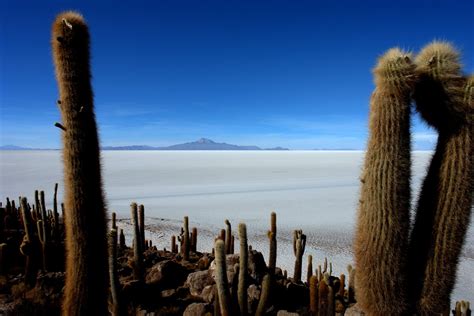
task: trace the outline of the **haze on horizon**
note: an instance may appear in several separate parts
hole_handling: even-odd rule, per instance
[[[67,1],[36,2],[7,0],[0,3],[0,146],[9,144],[37,148],[60,148],[60,131],[52,125],[61,118],[56,107],[57,91],[50,50],[50,30],[53,19],[59,12],[72,9],[82,13],[90,25],[93,83],[96,110],[102,146],[120,146],[135,145],[166,146],[193,141],[202,137],[237,145],[253,145],[265,148],[281,146],[292,149],[339,148],[364,149],[367,133],[368,103],[373,84],[371,71],[378,56],[391,47],[398,46],[415,52],[434,39],[448,40],[461,50],[466,71],[473,72],[474,39],[474,1],[407,1],[388,2],[374,1],[300,1],[172,1],[121,3],[106,1],[92,4]],[[431,149],[436,139],[435,132],[426,128],[415,115],[413,126],[414,149]]]

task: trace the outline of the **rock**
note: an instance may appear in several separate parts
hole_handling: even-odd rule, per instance
[[[235,264],[239,264],[239,255],[237,254],[228,254],[230,255],[226,255],[226,262],[227,276],[229,284],[231,284],[234,278],[235,273],[234,268]],[[212,277],[215,278],[215,271],[216,267],[215,260],[213,260],[210,265],[209,269],[209,273],[210,271]]]
[[[175,296],[176,294],[176,290],[174,289],[169,289],[167,290],[161,291],[161,297],[165,299],[171,298]]]
[[[259,301],[261,293],[261,289],[256,285],[255,284],[251,284],[248,288],[247,290],[248,296],[248,302],[249,312],[250,310],[253,314],[255,312],[258,306]]]
[[[196,296],[200,296],[203,290],[206,286],[214,284],[214,280],[211,276],[209,272],[207,270],[203,271],[200,271],[192,273],[189,274],[184,285],[185,286],[189,288],[191,295]]]
[[[183,314],[185,316],[202,316],[206,315],[207,309],[207,304],[203,303],[192,303],[186,308]]]
[[[150,268],[147,272],[145,280],[147,284],[152,285],[157,285],[164,289],[175,288],[180,285],[186,280],[187,274],[187,270],[177,263],[173,261],[167,260],[159,262]]]
[[[359,304],[355,304],[348,308],[347,308],[344,315],[349,316],[361,316],[366,314],[362,311],[358,305]]]
[[[251,250],[250,252],[249,250],[249,261],[248,265],[251,277],[255,279],[256,279],[259,284],[262,280],[267,271],[267,267],[263,256],[262,253],[255,250]]]
[[[216,286],[214,283],[213,285],[209,285],[205,287],[202,291],[201,296],[200,296],[205,302],[210,303],[214,302],[215,298],[216,290]]]
[[[299,314],[297,313],[289,312],[285,310],[280,310],[279,312],[278,310],[277,316],[298,316]]]

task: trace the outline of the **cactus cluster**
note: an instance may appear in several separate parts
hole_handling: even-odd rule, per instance
[[[371,99],[370,132],[364,168],[361,178],[361,194],[354,250],[357,268],[357,300],[365,312],[372,314],[442,314],[449,310],[450,297],[456,277],[457,264],[470,220],[474,179],[473,157],[474,147],[472,139],[474,118],[473,77],[466,77],[461,72],[459,53],[449,43],[435,42],[424,47],[414,60],[412,56],[398,49],[389,50],[380,60],[374,72],[376,87]],[[410,207],[410,105],[413,100],[423,119],[438,132],[438,142],[420,193],[411,230],[409,213]]]
[[[306,237],[301,230],[294,230],[293,245],[295,261],[293,278],[289,279],[286,271],[277,268],[277,236],[276,213],[271,213],[268,266],[260,253],[249,246],[246,224],[238,225],[240,248],[238,263],[227,268],[227,259],[233,259],[235,239],[230,221],[226,219],[211,255],[197,252],[198,228],[189,229],[189,218],[185,216],[180,236],[171,238],[171,251],[158,251],[145,236],[145,207],[131,203],[131,223],[133,227],[133,250],[126,247],[123,229],[118,233],[116,214],[112,213],[110,230],[107,237],[106,212],[101,177],[99,143],[95,119],[89,65],[89,31],[82,16],[73,12],[66,12],[57,16],[52,29],[53,55],[60,96],[58,104],[63,122],[56,124],[61,130],[64,145],[65,203],[61,204],[62,216],[58,212],[58,184],[54,186],[53,209],[47,210],[44,191],[35,191],[33,205],[28,204],[26,197],[20,197],[18,201],[7,199],[5,207],[0,204],[0,275],[5,276],[22,273],[24,284],[31,289],[37,285],[40,270],[42,279],[49,272],[66,270],[62,310],[65,315],[105,315],[110,311],[114,315],[124,315],[131,310],[138,315],[148,308],[166,313],[175,306],[156,306],[175,300],[176,304],[188,304],[197,300],[189,288],[179,286],[171,292],[166,282],[178,282],[180,272],[154,280],[155,263],[163,274],[165,263],[189,276],[191,271],[209,270],[214,256],[215,280],[207,290],[211,294],[215,288],[214,313],[221,315],[275,314],[284,308],[311,315],[329,315],[342,314],[357,301],[366,313],[372,315],[438,314],[449,312],[450,296],[455,280],[457,264],[469,222],[472,203],[474,146],[472,140],[474,117],[473,90],[474,78],[462,75],[458,53],[447,43],[434,43],[424,48],[414,61],[411,55],[398,49],[391,49],[380,59],[374,71],[376,87],[371,99],[369,124],[370,132],[363,172],[355,242],[356,269],[348,265],[348,275],[332,276],[332,264],[326,260],[314,271],[313,256],[308,256],[306,283],[302,282],[302,261],[306,246]],[[420,194],[412,230],[410,232],[410,106],[413,100],[423,119],[438,131],[438,143]],[[456,315],[471,315],[469,302],[459,301],[452,312]],[[184,312],[181,305],[174,313]],[[206,297],[206,302],[212,305],[212,298]],[[64,247],[67,255],[64,263]]]

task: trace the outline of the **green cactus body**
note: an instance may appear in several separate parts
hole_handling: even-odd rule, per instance
[[[269,258],[269,262],[268,266],[270,274],[272,275],[276,274],[275,273],[277,254],[277,242],[276,238],[277,232],[277,225],[276,221],[277,221],[276,213],[272,211],[271,215],[270,228],[270,232],[269,230],[268,234],[270,245]]]
[[[376,88],[371,97],[369,124],[369,136],[363,173],[361,177],[361,193],[354,247],[357,270],[357,301],[366,313],[380,315],[397,315],[405,313],[407,308],[406,251],[408,244],[410,197],[410,168],[411,164],[410,147],[410,96],[414,82],[414,67],[408,54],[394,47],[381,57],[374,71]]]
[[[142,280],[143,276],[143,270],[142,266],[143,260],[143,253],[139,223],[138,218],[138,207],[136,203],[131,203],[131,214],[132,222],[134,229],[134,236],[133,243],[134,253],[133,270],[134,278],[137,280]]]
[[[240,249],[239,266],[238,296],[238,302],[240,310],[240,315],[247,315],[248,312],[247,309],[248,302],[247,297],[247,284],[248,262],[248,248],[247,231],[245,223],[240,223],[238,228],[239,228]]]
[[[411,294],[412,303],[418,313],[427,314],[442,313],[449,309],[450,297],[456,278],[457,265],[470,220],[474,175],[473,161],[474,153],[473,128],[474,116],[474,77],[464,78],[461,73],[458,52],[448,44],[435,42],[423,49],[416,59],[417,73],[420,78],[415,88],[414,98],[416,102],[417,109],[425,120],[439,132],[438,140],[435,152],[421,190],[414,225],[411,236],[409,256],[410,264],[409,276],[413,283]]]
[[[93,97],[90,79],[91,75],[89,67],[89,35],[88,28],[82,16],[74,12],[66,12],[57,16],[52,26],[52,48],[61,104],[60,106],[62,121],[67,130],[63,132],[63,156],[65,181],[66,227],[66,247],[67,251],[66,270],[66,282],[63,306],[63,313],[67,315],[103,315],[107,313],[108,274],[106,226],[106,209],[103,196],[100,163],[99,143],[93,105]]]
[[[302,268],[302,260],[305,249],[306,241],[306,235],[302,234],[302,230],[296,230],[294,231],[293,242],[293,247],[295,258],[294,275],[293,280],[294,278],[294,282],[301,282]]]
[[[218,293],[220,309],[222,316],[227,316],[232,315],[231,298],[229,291],[227,276],[226,260],[225,247],[224,241],[221,240],[217,240],[214,247],[215,251],[216,273],[215,279]]]

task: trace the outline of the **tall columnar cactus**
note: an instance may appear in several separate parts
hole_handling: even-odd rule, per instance
[[[178,247],[176,243],[176,237],[177,236],[173,235],[171,237],[171,252],[173,253],[177,253],[178,251]]]
[[[272,278],[271,276],[268,272],[264,277],[262,282],[262,286],[261,293],[259,301],[255,315],[257,316],[261,316],[265,315],[267,310],[269,306],[270,300],[271,290]]]
[[[277,230],[277,225],[276,220],[277,222],[276,213],[272,211],[271,216],[270,226],[270,230],[268,233],[269,241],[270,245],[269,258],[269,262],[268,266],[270,274],[274,276],[276,266],[277,252],[277,242],[276,238]]]
[[[132,202],[131,207],[131,214],[132,222],[134,229],[134,233],[133,246],[134,252],[133,265],[132,263],[134,278],[137,280],[142,280],[143,276],[143,270],[142,266],[143,262],[143,251],[141,239],[141,235],[139,226],[137,204]]]
[[[63,154],[65,182],[66,225],[66,247],[67,251],[66,270],[66,281],[63,308],[63,313],[67,315],[81,315],[92,314],[103,315],[107,313],[108,272],[106,226],[106,210],[103,197],[100,161],[99,143],[94,112],[92,90],[90,80],[91,75],[89,65],[89,35],[88,28],[82,16],[74,12],[66,12],[57,16],[52,27],[52,49],[61,103],[60,107],[63,124],[66,130],[62,132],[64,149]]]
[[[188,216],[185,216],[183,222],[183,246],[182,251],[183,259],[185,260],[189,260],[190,244],[189,224],[189,220]]]
[[[247,288],[248,258],[248,248],[247,231],[245,223],[240,223],[238,228],[239,230],[240,247],[239,268],[238,294],[238,302],[240,310],[240,315],[247,315],[247,307],[248,303],[247,296]]]
[[[376,88],[371,97],[369,124],[369,136],[363,173],[361,177],[361,194],[355,239],[355,259],[358,272],[357,279],[357,301],[366,313],[373,314],[397,315],[405,312],[407,308],[406,251],[408,244],[410,197],[410,96],[415,81],[414,68],[410,55],[394,47],[385,53],[379,60],[374,72]]]
[[[109,271],[110,289],[112,301],[112,315],[117,316],[121,315],[120,285],[117,270],[117,231],[114,227],[109,233],[108,242],[108,255]]]
[[[113,229],[117,230],[116,219],[116,213],[114,212],[112,212],[111,225],[112,229]]]
[[[470,220],[474,175],[474,141],[473,137],[474,117],[474,77],[466,78],[462,77],[458,52],[448,44],[436,42],[422,49],[416,60],[416,71],[419,77],[414,94],[417,109],[425,120],[439,132],[438,140],[435,152],[421,190],[415,221],[411,237],[410,252],[410,278],[413,285],[411,294],[412,304],[416,306],[417,312],[427,314],[441,313],[449,309],[450,297],[456,278],[457,265]]]
[[[142,249],[143,250],[145,250],[147,248],[145,244],[145,211],[144,204],[143,206],[142,204],[138,206],[138,208],[139,226],[140,238]]]
[[[310,280],[311,276],[312,278],[313,272],[313,259],[312,255],[308,255],[308,259],[307,272],[307,282],[309,286]]]
[[[302,260],[305,249],[306,241],[306,235],[302,234],[302,230],[296,230],[294,231],[293,242],[293,247],[295,258],[294,275],[293,280],[294,278],[294,282],[301,282],[302,268]]]
[[[123,250],[126,248],[125,236],[123,230],[124,229],[120,229],[119,241],[120,249]]]
[[[191,251],[196,252],[197,252],[197,239],[198,231],[196,227],[193,227],[192,230],[191,247]]]
[[[25,273],[25,283],[30,286],[34,286],[36,282],[36,276],[40,265],[38,259],[40,255],[38,243],[37,238],[35,238],[33,231],[33,225],[31,221],[31,215],[26,198],[22,198],[21,203],[21,210],[25,233],[24,238],[20,247],[21,253],[26,256]]]
[[[215,280],[217,287],[220,309],[222,316],[226,316],[233,315],[232,310],[231,301],[231,297],[229,291],[227,276],[226,260],[225,247],[224,241],[218,239],[215,244],[215,251],[216,271],[216,275]]]
[[[232,233],[231,224],[229,220],[227,218],[225,221],[226,228],[226,232],[225,243],[226,254],[231,254],[231,243]]]
[[[315,274],[310,277],[309,283],[310,297],[310,305],[309,307],[310,315],[314,316],[318,316],[318,311],[319,293],[318,295],[319,289],[318,282],[318,278]]]

